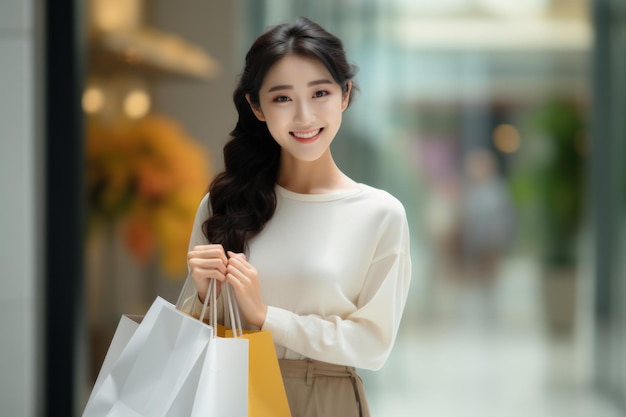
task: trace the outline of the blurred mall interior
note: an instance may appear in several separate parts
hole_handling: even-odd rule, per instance
[[[332,151],[339,165],[356,180],[387,190],[403,202],[410,222],[413,271],[411,289],[397,342],[388,363],[379,371],[361,371],[373,416],[442,417],[614,417],[626,415],[626,302],[626,257],[626,172],[620,160],[626,152],[626,2],[619,0],[239,0],[228,1],[156,0],[3,0],[0,6],[0,190],[3,195],[0,246],[0,335],[0,413],[4,416],[80,416],[121,314],[143,314],[157,294],[175,303],[186,275],[186,251],[195,209],[211,178],[222,169],[222,150],[236,117],[231,95],[249,45],[265,28],[306,15],[342,39],[350,60],[359,67],[360,92],[347,112]]]

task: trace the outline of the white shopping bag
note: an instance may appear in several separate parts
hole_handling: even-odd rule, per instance
[[[207,357],[203,365],[202,376],[199,382],[193,409],[191,417],[248,417],[248,365],[249,349],[248,340],[240,338],[228,338],[216,337],[210,343]]]
[[[234,296],[231,296],[231,291],[229,283],[221,286],[226,295],[226,301],[232,322],[236,323],[235,338],[218,337],[217,331],[216,288],[212,281],[205,299],[205,304],[211,298],[211,310],[209,316],[209,320],[214,330],[202,371],[202,377],[199,382],[193,409],[191,417],[204,417],[208,416],[223,417],[248,417],[248,377],[249,355],[249,340],[237,337],[243,335],[239,313]]]
[[[176,309],[174,305],[158,297],[139,324],[126,315],[122,317],[83,414],[83,417],[127,417],[131,416],[152,417],[175,417],[190,416],[193,408],[199,382],[203,378],[202,373],[206,372],[204,366],[212,339],[213,329],[202,322]]]
[[[242,325],[239,317],[236,297],[232,296],[232,287],[228,284],[223,284],[220,302],[212,301],[209,317],[209,322],[214,323],[218,317],[223,325],[214,326],[214,336],[218,335],[218,343],[221,337],[244,339],[248,341],[248,381],[247,392],[249,417],[291,417],[288,401],[272,336],[270,332],[257,330],[242,330]],[[192,279],[188,277],[178,299],[177,308],[195,316],[202,316],[198,294]],[[245,396],[245,389],[236,384],[237,372],[241,372],[240,366],[244,364],[243,360],[233,359],[240,354],[235,354],[233,348],[226,348],[226,354],[215,353],[222,358],[218,363],[224,365],[224,369],[230,368],[229,376],[233,378],[232,387],[228,393],[235,391],[241,396]],[[200,412],[203,416],[217,415],[221,416],[240,415],[230,414],[223,409],[215,411],[215,407],[223,406],[227,407],[231,403],[239,404],[243,409],[243,404],[237,400],[221,401],[216,402],[198,403],[198,410],[204,407]],[[231,365],[225,366],[226,360],[234,360]],[[200,392],[206,393],[209,389],[199,387]],[[227,395],[219,398],[233,398]],[[219,309],[220,314],[217,314],[215,306]],[[242,409],[237,412],[244,416]],[[211,293],[210,297],[214,299],[215,295]],[[201,380],[206,383],[211,384],[206,380]],[[236,412],[231,407],[230,412]],[[210,299],[206,296],[205,301]]]
[[[97,392],[103,381],[110,373],[113,366],[119,358],[119,357],[138,327],[144,316],[132,315],[122,315],[115,332],[91,393],[90,399]]]

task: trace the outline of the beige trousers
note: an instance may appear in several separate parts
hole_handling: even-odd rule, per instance
[[[361,379],[353,367],[341,366],[313,360],[279,360],[281,370],[292,417],[370,417],[370,414]]]

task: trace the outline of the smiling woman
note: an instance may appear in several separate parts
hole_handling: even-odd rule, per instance
[[[348,80],[346,92],[334,80],[326,67],[317,59],[296,55],[287,55],[279,61],[268,71],[259,93],[259,104],[254,104],[250,98],[250,93],[246,96],[256,117],[261,121],[266,123],[271,135],[281,147],[281,164],[294,163],[298,160],[311,162],[318,161],[311,169],[327,171],[333,164],[329,146],[340,128],[342,112],[348,107],[352,82]],[[294,179],[290,176],[286,178],[279,178],[278,182],[284,185],[286,181]],[[309,172],[307,176],[315,175],[315,172]],[[310,145],[302,147],[297,144]]]
[[[189,264],[191,274],[184,288],[192,288],[189,300],[204,299],[211,279],[229,283],[234,289],[240,309],[249,328],[270,331],[273,337],[292,414],[299,417],[370,416],[362,384],[354,368],[379,369],[386,361],[393,346],[408,293],[411,269],[408,225],[403,205],[387,192],[357,182],[342,172],[333,159],[330,146],[340,130],[343,112],[348,108],[355,87],[353,81],[356,69],[347,62],[341,41],[310,20],[300,18],[296,23],[276,26],[258,38],[246,56],[246,65],[233,98],[240,117],[224,150],[225,171],[217,176],[199,207],[190,241]]]

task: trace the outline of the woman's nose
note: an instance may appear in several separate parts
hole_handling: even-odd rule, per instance
[[[302,101],[298,103],[296,108],[296,112],[294,116],[294,122],[300,124],[305,125],[313,121],[314,117],[314,112],[309,103]]]

